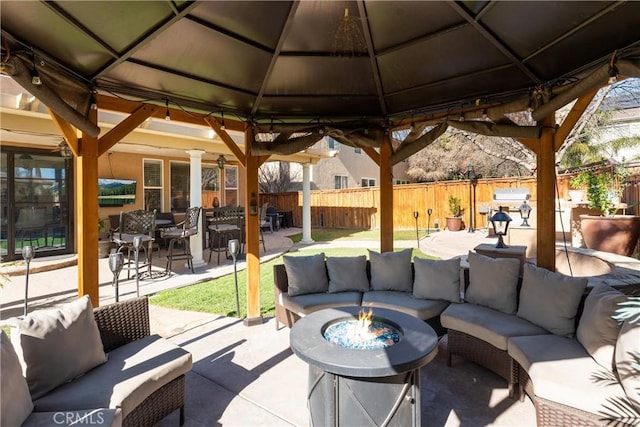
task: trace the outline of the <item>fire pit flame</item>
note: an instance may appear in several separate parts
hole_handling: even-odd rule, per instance
[[[323,334],[326,340],[342,347],[353,349],[361,349],[368,350],[389,347],[400,341],[400,334],[397,329],[381,320],[374,319],[374,312],[370,308],[368,312],[362,308],[358,314],[357,319],[344,320],[333,324],[326,328]]]
[[[369,331],[370,329],[373,318],[373,310],[370,308],[368,312],[365,311],[365,309],[361,309],[358,314],[358,324],[356,325],[360,330],[365,331]]]

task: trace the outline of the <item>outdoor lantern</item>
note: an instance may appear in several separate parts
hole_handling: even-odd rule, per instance
[[[25,288],[24,312],[24,316],[28,315],[27,314],[28,308],[28,292],[30,263],[33,258],[35,254],[34,247],[30,245],[22,246],[22,254],[23,258],[26,262]]]
[[[519,208],[520,215],[523,220],[521,226],[530,226],[528,222],[532,208],[527,204],[526,199],[520,207]]]
[[[113,274],[113,280],[112,284],[115,288],[115,301],[119,303],[119,275],[124,265],[124,254],[120,252],[113,252],[109,254],[109,267]]]
[[[494,229],[495,234],[498,235],[498,242],[495,248],[507,248],[508,246],[504,244],[503,237],[507,232],[508,227],[511,220],[509,215],[502,211],[502,206],[500,206],[498,212],[492,216],[490,220]]]
[[[220,170],[224,169],[225,165],[227,161],[224,155],[220,154],[217,160],[217,163]]]
[[[237,269],[237,261],[238,255],[240,251],[240,244],[238,239],[232,239],[228,241],[228,251],[231,255],[233,260],[234,270],[235,293],[236,301],[236,312],[239,318],[240,317],[239,294],[238,288]]]

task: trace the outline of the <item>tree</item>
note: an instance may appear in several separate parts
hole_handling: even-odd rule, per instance
[[[258,171],[259,189],[261,193],[277,193],[291,191],[293,182],[300,180],[300,170],[295,168],[292,170],[290,162],[275,161],[277,162],[268,162],[262,165]]]
[[[515,176],[526,176],[535,174],[537,163],[536,155],[513,138],[490,137],[461,131],[451,127],[433,143],[408,159],[409,166],[407,173],[415,181],[430,181],[465,177],[468,164],[473,164],[475,173],[488,177]],[[640,79],[628,79],[611,86],[607,86],[599,91],[565,141],[556,157],[561,166],[568,167],[578,166],[607,158],[613,158],[625,149],[640,147],[640,136],[634,135],[620,136],[604,143],[600,142],[603,132],[609,129],[615,108],[627,108],[640,105]],[[534,124],[529,112],[524,111],[506,115],[510,120],[520,125],[530,125]],[[557,121],[561,123],[573,106],[573,102],[556,112]],[[403,140],[409,132],[394,132],[395,139]]]

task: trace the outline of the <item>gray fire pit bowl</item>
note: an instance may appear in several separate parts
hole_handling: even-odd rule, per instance
[[[417,426],[421,425],[419,368],[430,362],[437,353],[437,336],[430,326],[418,318],[396,311],[385,309],[374,309],[374,318],[399,329],[401,337],[399,342],[390,347],[370,350],[349,349],[331,343],[324,338],[323,333],[327,327],[339,321],[357,318],[359,307],[344,307],[321,310],[304,317],[296,322],[290,333],[290,345],[295,354],[309,364],[308,403],[311,425],[330,426],[344,425],[371,426],[388,425]]]

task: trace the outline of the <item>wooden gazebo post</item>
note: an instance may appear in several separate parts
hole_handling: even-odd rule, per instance
[[[381,252],[390,252],[394,250],[393,245],[393,165],[391,161],[392,149],[390,132],[385,132],[381,142],[379,160],[379,180],[380,198],[379,202],[380,210],[380,248]]]
[[[75,188],[76,196],[76,229],[78,260],[78,296],[89,295],[93,306],[98,307],[99,299],[98,236],[98,139],[83,133],[82,139],[78,145],[78,156],[76,160]],[[97,124],[97,109],[91,109],[88,118],[93,124]]]
[[[251,150],[254,137],[253,129],[251,123],[247,123],[245,130],[245,159],[246,163],[245,172],[245,184],[246,188],[244,200],[245,210],[245,214],[247,273],[247,316],[244,321],[245,326],[250,326],[263,323],[260,307],[260,252],[259,237],[260,229],[258,209],[259,205],[258,194],[259,196],[258,175],[258,171],[260,164],[260,157],[252,155]]]

